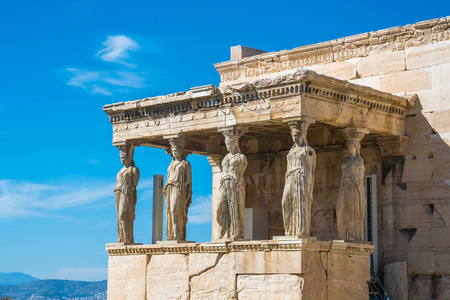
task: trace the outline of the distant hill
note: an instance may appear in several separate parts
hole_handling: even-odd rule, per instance
[[[67,300],[73,299],[82,300],[106,300],[107,281],[89,282],[81,281],[59,280],[41,280],[30,282],[20,285],[6,285],[0,286],[0,296],[4,296],[11,297],[15,300],[25,300],[29,299],[38,300],[58,300],[62,299]]]
[[[3,285],[20,285],[26,283],[41,280],[38,278],[36,278],[27,274],[19,272],[15,272],[13,273],[0,273],[0,286]]]

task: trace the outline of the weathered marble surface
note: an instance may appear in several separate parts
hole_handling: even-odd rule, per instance
[[[273,274],[269,275],[238,275],[237,280],[237,291],[238,299],[247,300],[255,299],[280,300],[290,300],[288,299],[296,300],[307,299],[302,297],[303,295],[303,291],[304,281],[302,276],[290,274]]]
[[[448,249],[450,245],[449,239],[442,239],[449,234],[450,215],[448,195],[450,178],[449,136],[450,96],[449,17],[425,21],[412,25],[386,29],[280,52],[264,54],[218,65],[223,81],[214,96],[189,100],[194,93],[188,92],[144,99],[105,107],[112,123],[115,145],[130,139],[147,139],[149,143],[167,147],[162,141],[161,135],[182,131],[193,135],[191,148],[198,147],[197,132],[233,124],[259,124],[252,129],[271,128],[285,115],[292,112],[312,115],[316,111],[317,124],[325,128],[317,133],[315,128],[310,128],[309,144],[316,149],[317,161],[314,191],[312,235],[327,239],[338,238],[335,211],[341,177],[342,150],[340,146],[346,142],[332,134],[336,129],[351,126],[366,126],[372,130],[372,137],[407,134],[408,138],[403,177],[397,180],[391,170],[382,184],[384,162],[379,149],[370,137],[363,143],[361,150],[367,174],[376,174],[378,183],[379,237],[380,268],[393,262],[408,261],[408,280],[421,276],[435,274],[438,289],[445,288],[438,278],[450,273]],[[251,158],[245,146],[241,146],[249,161],[252,172],[246,173],[248,195],[246,200],[251,207],[269,207],[269,236],[282,234],[283,226],[281,207],[287,149],[276,148],[281,136],[272,137],[255,134],[256,138],[252,141],[255,157]],[[290,70],[305,66],[317,72],[387,92],[415,94],[419,96],[414,108],[408,109],[404,103],[394,102],[363,89],[347,89],[349,83],[327,80],[323,82],[330,89],[324,89],[314,77],[305,76],[303,83],[284,84],[281,76]],[[248,82],[271,77],[273,84],[261,89],[227,92],[228,84]],[[190,105],[195,109],[172,113],[167,111],[181,104]],[[159,115],[139,114],[144,109],[152,112],[153,106],[164,109]],[[214,173],[214,192],[219,190],[220,173]],[[212,148],[205,147],[197,151],[207,155]],[[315,143],[310,139],[323,138],[324,143]],[[267,151],[267,144],[273,144],[275,150]],[[308,91],[304,82],[311,83],[312,91]],[[289,89],[299,85],[298,93]],[[405,112],[398,114],[391,112],[399,109]],[[359,95],[344,100],[343,96]],[[413,284],[408,287],[412,294]]]
[[[166,206],[166,240],[186,241],[186,228],[188,209],[191,203],[192,191],[192,184],[191,165],[186,159],[184,152],[184,138],[171,138],[169,139],[171,146],[171,154],[173,159],[168,168],[167,175],[167,179],[164,190]]]
[[[314,149],[307,144],[306,137],[307,130],[310,120],[304,120],[302,121],[293,121],[289,122],[294,143],[287,157],[287,169],[285,177],[285,184],[282,201],[282,206],[285,234],[288,236],[310,236],[311,226],[311,210],[313,199],[314,175],[316,160],[316,155]]]
[[[188,256],[180,254],[173,254],[168,256],[160,255],[154,255],[149,257],[149,261],[147,265],[146,289],[147,293],[147,299],[177,299],[184,300],[189,299],[189,285],[188,262]]]
[[[368,261],[373,248],[371,245],[336,242],[322,242],[311,240],[290,239],[292,240],[246,241],[223,243],[152,245],[130,245],[126,246],[114,245],[108,246],[109,258],[108,299],[164,299],[303,299],[332,299],[363,299],[368,297],[367,285],[366,281],[369,277]]]
[[[134,148],[130,145],[125,145],[123,146],[119,146],[121,162],[124,166],[117,175],[117,182],[114,190],[116,203],[117,217],[117,224],[118,238],[117,242],[130,243],[134,243],[133,229],[135,217],[135,208],[137,200],[137,196],[136,187],[138,183],[140,174],[138,169],[134,164],[133,156]]]
[[[408,300],[408,285],[407,266],[407,262],[398,262],[389,264],[384,267],[384,286],[387,293],[390,297],[392,299],[404,300]]]
[[[132,256],[113,256],[109,257],[108,268],[108,300],[126,300],[145,299],[146,287],[145,288],[146,280],[146,272],[148,255],[134,255]]]
[[[349,128],[341,131],[347,141],[346,145],[347,149],[346,157],[342,164],[342,174],[336,210],[337,218],[338,234],[341,239],[352,241],[365,241],[366,202],[367,202],[365,191],[365,175],[364,160],[360,154],[360,142],[366,131],[355,128]]]
[[[245,203],[246,186],[244,178],[244,174],[247,166],[247,160],[244,154],[242,154],[239,148],[239,138],[243,133],[237,129],[227,129],[222,131],[225,138],[225,143],[226,147],[229,152],[222,160],[222,173],[220,183],[216,217],[220,228],[220,234],[219,238],[244,238],[244,233]]]

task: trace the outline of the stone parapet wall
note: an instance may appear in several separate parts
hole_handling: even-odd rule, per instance
[[[146,245],[108,246],[109,259],[108,282],[108,299],[309,299],[365,299],[369,296],[367,282],[370,278],[370,255],[373,250],[373,245],[346,243],[340,241],[324,242],[297,239],[286,241],[259,241],[195,244],[197,243]]]
[[[285,50],[257,55],[215,64],[215,66],[221,77],[221,85],[236,82],[245,82],[265,77],[271,74],[302,67],[308,67],[336,62],[333,76],[341,78],[346,73],[353,70],[351,60],[357,60],[364,57],[370,57],[377,54],[388,53],[392,61],[381,61],[376,58],[368,59],[365,64],[361,64],[358,72],[364,77],[368,74],[365,72],[373,66],[381,70],[401,69],[401,64],[396,63],[396,58],[402,57],[402,52],[417,47],[450,40],[450,16],[409,25],[396,27],[350,36],[316,44],[299,47],[291,50]],[[327,67],[316,70],[320,73],[327,73]]]

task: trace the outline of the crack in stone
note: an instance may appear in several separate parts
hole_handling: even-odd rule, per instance
[[[440,213],[435,207],[433,211],[434,212],[436,212],[439,216],[439,217],[442,221],[444,225],[445,228],[446,226],[446,224],[444,219]]]
[[[148,280],[147,282],[148,276],[147,272],[149,264],[151,260],[152,255],[147,255],[146,269],[145,276],[145,283],[144,287],[145,297],[147,300],[147,290]]]
[[[223,256],[223,253],[219,253],[214,264],[212,266],[208,267],[197,273],[189,275],[189,281],[194,277],[198,276],[215,267],[216,267],[219,261]]]
[[[322,252],[318,252],[319,256],[319,259],[325,273],[325,297],[327,297],[323,300],[327,300],[328,298],[328,271],[324,264],[322,260]]]

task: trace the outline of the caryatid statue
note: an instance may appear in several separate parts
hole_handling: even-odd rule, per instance
[[[340,188],[337,201],[336,213],[337,217],[337,223],[339,238],[350,241],[363,241],[365,238],[366,193],[365,188],[365,172],[364,161],[360,154],[360,142],[367,130],[360,128],[347,128],[339,132],[346,138],[346,144],[345,157],[341,167],[342,173]]]
[[[221,130],[225,138],[225,144],[228,151],[221,164],[222,174],[220,183],[217,207],[217,220],[219,227],[219,239],[227,238],[236,239],[244,237],[245,200],[246,186],[244,175],[247,165],[247,160],[244,154],[241,153],[239,146],[239,139],[243,132],[235,128]]]
[[[140,175],[139,170],[135,165],[133,160],[134,146],[132,145],[122,145],[118,147],[120,151],[120,157],[121,161],[124,166],[117,175],[117,182],[114,190],[116,203],[117,215],[118,238],[117,242],[130,243],[134,243],[133,229],[135,217],[135,208],[137,200],[137,196],[136,187],[138,183]]]
[[[299,121],[292,121],[288,122],[291,129],[291,133],[294,143],[287,156],[287,169],[285,177],[285,185],[282,200],[282,208],[285,232],[285,236],[310,236],[311,226],[311,210],[313,198],[314,176],[316,161],[316,155],[314,149],[308,145],[306,138],[308,125],[312,121],[309,117]]]
[[[191,167],[190,163],[186,160],[186,156],[184,150],[184,137],[178,137],[176,138],[169,138],[169,142],[171,146],[171,154],[173,159],[168,168],[167,180],[164,188],[164,192],[166,203],[166,240],[186,241],[186,226],[188,209],[191,203],[192,191],[192,184]]]

